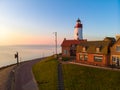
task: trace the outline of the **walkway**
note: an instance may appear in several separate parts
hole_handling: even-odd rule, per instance
[[[35,60],[27,61],[19,65],[17,69],[15,71],[15,85],[14,86],[15,90],[38,90],[37,84],[34,78],[32,71],[32,66],[36,63],[42,59],[37,59]]]
[[[64,90],[64,83],[62,71],[62,66],[60,62],[58,65],[58,90]]]
[[[113,70],[120,71],[120,69],[115,68],[105,67],[96,66],[85,64],[83,64],[75,62],[68,62],[66,63],[73,64],[84,66],[96,68],[104,69],[109,70]],[[63,63],[64,65],[64,62]]]
[[[9,79],[10,73],[15,66],[15,65],[11,66],[10,66],[0,70],[0,90],[7,90],[9,87]]]

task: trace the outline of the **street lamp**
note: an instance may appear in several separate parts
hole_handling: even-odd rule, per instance
[[[57,54],[57,32],[54,32],[55,36],[55,46],[56,58],[58,57]]]

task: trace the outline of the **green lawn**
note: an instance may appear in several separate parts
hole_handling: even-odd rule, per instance
[[[64,80],[65,90],[120,90],[120,72],[116,71],[105,70],[101,69],[86,67],[77,65],[69,64],[63,64],[62,67],[63,68]]]
[[[57,85],[58,81],[57,66],[58,64],[57,60],[53,57],[49,57],[46,59],[41,61],[33,66],[33,72],[36,80],[38,84],[39,90],[57,90],[58,86],[57,87],[58,83]]]

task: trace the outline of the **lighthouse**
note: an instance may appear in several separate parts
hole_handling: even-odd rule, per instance
[[[74,28],[74,39],[77,40],[82,40],[83,38],[82,29],[82,25],[80,19],[78,17],[78,21],[77,19],[76,24]]]

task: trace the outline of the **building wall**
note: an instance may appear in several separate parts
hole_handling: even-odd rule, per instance
[[[76,53],[76,62],[79,62],[80,60],[79,53]]]
[[[70,57],[70,47],[62,47],[62,56],[65,57]],[[64,51],[65,50],[67,51],[66,55]]]
[[[77,53],[76,57],[76,61],[82,63],[94,65],[101,66],[105,66],[109,65],[109,56],[108,55],[98,54],[93,54],[81,53]],[[84,55],[88,55],[88,60],[84,61],[86,60],[80,60],[80,54],[82,54],[84,58]],[[101,55],[103,59],[101,60],[103,61],[96,61],[94,60],[94,56],[100,57],[99,56],[101,57]]]
[[[118,60],[120,64],[120,52],[116,51],[116,46],[120,46],[120,38],[119,41],[112,46],[111,48],[111,52],[110,63],[111,65],[114,64],[116,65],[117,64],[117,60]],[[114,56],[114,61],[113,59]]]
[[[114,46],[111,47],[111,54],[120,55],[120,52],[117,52],[116,50],[116,46],[120,46],[120,39],[119,42],[115,43]]]
[[[117,41],[120,37],[120,34],[116,35],[116,39]]]
[[[82,28],[83,27],[79,28],[75,28],[74,31],[74,39],[77,40],[78,40],[78,37],[81,41],[83,39]]]

